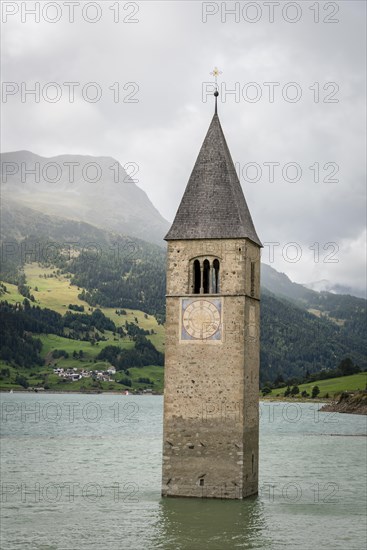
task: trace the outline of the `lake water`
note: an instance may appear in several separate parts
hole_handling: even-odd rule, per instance
[[[260,493],[258,497],[241,501],[182,499],[162,499],[160,495],[163,397],[155,396],[16,394],[1,394],[2,408],[1,472],[2,476],[1,545],[2,550],[22,549],[63,550],[165,549],[170,550],[282,549],[318,550],[323,549],[364,550],[366,546],[366,416],[318,413],[319,403],[290,404],[265,402],[261,404],[260,471]]]

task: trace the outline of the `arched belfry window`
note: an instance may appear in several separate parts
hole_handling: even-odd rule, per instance
[[[203,265],[203,290],[204,294],[208,294],[210,291],[210,265],[209,260],[205,259]]]
[[[201,278],[200,268],[200,264],[199,260],[195,260],[194,263],[193,268],[194,274],[193,272],[194,278],[194,294],[200,294]]]
[[[195,295],[200,293],[201,285],[201,271],[200,264],[199,260],[195,260],[193,264],[193,273],[194,287],[194,291]]]
[[[195,294],[218,294],[220,291],[220,277],[219,273],[220,263],[217,258],[202,258],[193,260],[192,267],[192,292]]]
[[[213,293],[219,293],[220,289],[219,284],[219,269],[220,265],[218,259],[215,259],[213,262],[213,273],[212,271],[213,279]]]

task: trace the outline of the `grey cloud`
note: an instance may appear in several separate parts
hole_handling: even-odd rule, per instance
[[[110,11],[99,24],[91,25],[79,20],[72,24],[23,24],[15,19],[3,27],[3,80],[34,82],[99,82],[103,89],[103,99],[94,104],[78,99],[73,105],[64,100],[54,104],[25,102],[11,99],[3,105],[3,151],[27,149],[46,156],[71,153],[113,156],[121,162],[134,161],[140,165],[140,185],[163,215],[172,221],[214,110],[212,102],[203,103],[201,95],[202,82],[211,81],[210,72],[215,64],[223,70],[222,81],[230,88],[234,83],[259,82],[297,82],[302,86],[303,99],[294,105],[278,97],[272,105],[263,97],[258,103],[236,102],[230,96],[219,105],[221,121],[235,161],[242,163],[276,161],[282,164],[296,160],[302,167],[305,176],[294,185],[278,179],[273,183],[242,183],[260,238],[265,241],[298,242],[305,251],[314,242],[336,242],[340,244],[339,266],[313,263],[308,256],[291,265],[280,258],[276,266],[301,282],[327,278],[343,284],[352,279],[363,285],[363,263],[354,259],[359,255],[365,227],[364,199],[365,195],[364,148],[365,33],[364,26],[366,6],[364,2],[339,2],[339,24],[313,23],[310,7],[315,2],[299,2],[305,15],[299,23],[290,24],[278,19],[271,25],[265,19],[255,24],[230,20],[222,24],[218,15],[204,24],[201,20],[201,2],[141,2],[138,24],[113,24]],[[115,82],[125,83],[132,81],[139,83],[139,104],[114,103],[109,87]],[[313,103],[310,87],[315,82],[323,83],[336,81],[340,87],[338,104]],[[314,184],[309,167],[317,161],[321,165],[333,161],[340,165],[339,182]]]

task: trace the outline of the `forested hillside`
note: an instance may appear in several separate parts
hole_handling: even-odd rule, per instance
[[[45,215],[34,216],[33,210],[17,207],[13,213],[8,212],[5,218],[5,229],[2,250],[3,259],[1,280],[17,284],[20,293],[37,304],[37,292],[30,288],[23,269],[27,262],[35,262],[46,269],[52,268],[69,282],[86,308],[127,308],[141,311],[155,316],[159,323],[165,322],[165,251],[160,247],[140,240],[107,232],[86,223],[55,218]],[[291,282],[286,276],[265,267],[263,281],[272,291],[262,288],[261,316],[261,381],[273,381],[280,373],[284,376],[303,376],[307,371],[312,372],[335,368],[343,358],[348,356],[363,369],[367,367],[364,343],[365,333],[366,301],[358,298],[327,293],[318,293]],[[70,312],[61,322],[64,335],[68,321],[73,315],[80,315],[79,322],[83,320],[83,314]],[[28,331],[36,333],[43,331],[24,327],[24,343],[30,344]],[[7,339],[7,348],[19,346],[19,341]],[[6,326],[10,327],[14,321],[7,315],[4,319]],[[77,326],[77,320],[73,319],[74,326],[73,331]],[[115,349],[114,362],[119,354]],[[73,301],[65,297],[68,303]],[[20,315],[20,311],[11,315]]]
[[[348,323],[341,327],[326,317],[318,317],[284,299],[280,299],[272,295],[264,289],[262,294],[261,309],[261,379],[274,381],[277,376],[281,374],[286,377],[296,376],[301,377],[308,373],[336,368],[342,358],[348,356],[363,369],[367,367],[363,334],[364,322],[357,322],[358,330],[354,332]]]
[[[165,291],[165,252],[162,247],[134,238],[104,231],[84,222],[72,221],[37,213],[31,209],[17,206],[2,208],[2,259],[0,273],[0,280],[17,284],[25,284],[21,266],[27,262],[38,262],[46,266],[51,265],[72,275],[72,284],[83,288],[81,296],[90,306],[124,307],[142,310],[163,319],[165,306],[163,298]]]

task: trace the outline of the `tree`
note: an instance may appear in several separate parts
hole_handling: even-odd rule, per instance
[[[303,390],[301,394],[302,397],[309,397],[309,395],[307,391],[305,390]]]
[[[347,357],[342,360],[338,366],[338,370],[340,371],[343,376],[345,376],[353,374],[360,372],[360,367],[357,367],[359,366],[353,364],[352,360],[348,357]]]
[[[285,385],[285,381],[282,375],[283,374],[278,374],[274,381],[274,387],[276,388],[281,387]]]
[[[66,360],[69,356],[69,353],[64,350],[60,350],[56,349],[52,351],[52,357],[55,358],[59,358],[64,357]]]
[[[29,387],[29,383],[26,377],[25,377],[21,375],[17,375],[15,379],[16,384],[20,385],[25,388],[27,388]]]
[[[287,388],[284,393],[284,397],[288,397],[286,396],[290,395],[291,391],[291,389],[289,385],[288,384]]]
[[[314,387],[313,385],[311,397],[314,398],[318,396],[320,392],[320,390],[318,386],[316,384]]]
[[[299,389],[297,385],[294,385],[291,390],[290,393],[291,396],[299,394]]]
[[[132,381],[126,377],[125,377],[118,381],[119,385],[120,384],[130,387],[132,386]]]
[[[272,391],[270,387],[268,386],[264,386],[261,391],[262,391],[262,395],[264,396],[268,395]]]
[[[139,377],[138,379],[138,383],[142,383],[150,385],[154,385],[154,382],[151,381],[149,377]]]

